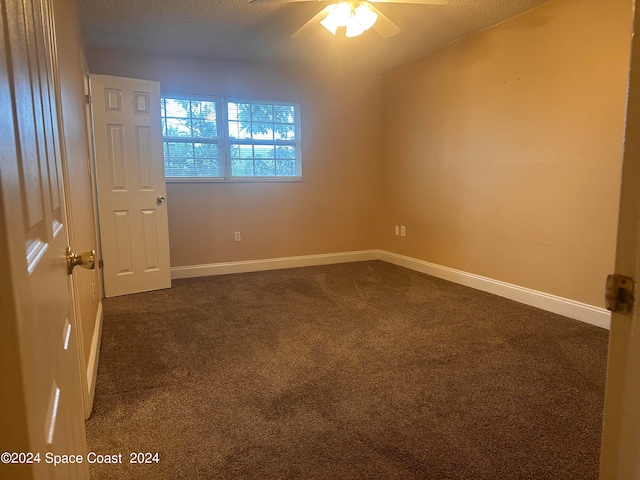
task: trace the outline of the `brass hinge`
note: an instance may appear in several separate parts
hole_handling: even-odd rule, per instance
[[[606,308],[612,312],[630,316],[632,314],[634,306],[634,290],[635,282],[633,278],[628,277],[617,274],[612,274],[607,276],[605,297],[606,303]]]
[[[92,99],[91,95],[87,94],[86,96],[85,94],[85,100],[86,104],[91,105],[92,101]]]

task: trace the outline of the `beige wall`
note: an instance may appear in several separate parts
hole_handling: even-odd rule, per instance
[[[83,83],[83,44],[76,1],[72,0],[55,0],[54,3],[61,91],[64,142],[66,147],[67,168],[69,175],[68,193],[70,218],[70,243],[76,254],[91,249],[97,249],[91,181],[89,174],[89,154],[85,110]],[[98,271],[93,272],[82,268],[76,268],[73,273],[77,283],[77,294],[83,339],[82,343],[86,365],[89,358],[97,310],[101,296],[99,283],[100,275]]]
[[[386,250],[602,307],[605,276],[613,271],[629,52],[631,0],[552,0],[546,4],[498,26],[448,46],[384,74],[382,92],[381,224],[380,247]],[[406,238],[393,236],[394,225],[407,225]]]
[[[379,204],[380,75],[360,71],[283,65],[238,63],[89,47],[88,58],[91,73],[112,75],[160,81],[162,92],[246,97],[258,99],[299,100],[301,112],[303,181],[283,183],[230,183],[168,184],[167,194],[172,267],[176,266],[370,249],[377,247]],[[233,231],[241,231],[242,242],[234,242]]]

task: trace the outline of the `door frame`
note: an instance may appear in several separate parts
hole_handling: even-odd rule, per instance
[[[74,236],[74,218],[73,211],[68,157],[66,141],[64,133],[65,131],[62,100],[60,88],[61,78],[59,72],[57,43],[53,42],[53,49],[52,73],[58,125],[61,164],[63,209],[65,213],[68,243],[73,249],[77,248]],[[70,289],[72,301],[71,313],[73,317],[77,349],[78,362],[80,373],[81,392],[85,419],[90,415],[92,408],[87,387],[87,366],[85,360],[85,355],[83,331],[83,324],[79,296],[78,280],[76,275],[70,275]],[[52,21],[55,22],[54,14],[52,10]]]
[[[91,89],[88,63],[83,49],[81,57],[83,70],[83,92],[85,96],[85,120],[88,150],[88,165],[90,180],[92,206],[94,223],[93,228],[96,245],[96,294],[99,299],[97,318],[94,326],[95,330],[93,336],[91,353],[95,357],[90,357],[85,370],[87,390],[87,408],[84,413],[87,420],[92,412],[95,395],[95,390],[103,323],[102,302],[104,298],[104,284],[102,264],[102,243],[101,243],[97,189],[96,155],[93,131],[93,121],[91,105]]]
[[[640,478],[640,373],[640,295],[637,288],[640,277],[640,137],[636,134],[640,129],[640,36],[633,33],[640,33],[640,14],[636,11],[637,1],[633,0],[630,69],[626,113],[624,144],[615,267],[615,273],[636,279],[636,306],[631,315],[612,313],[609,348],[600,469],[600,480],[635,480]]]

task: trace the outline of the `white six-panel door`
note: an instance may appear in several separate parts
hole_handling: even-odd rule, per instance
[[[0,469],[0,479],[43,478],[65,479],[88,478],[87,463],[54,466],[45,455],[87,455],[74,318],[65,254],[68,238],[61,167],[63,151],[59,127],[56,48],[50,0],[2,1],[0,16],[0,264],[1,297],[0,311],[0,369],[2,376],[0,391],[0,452],[32,454],[32,458],[18,457],[15,463],[4,454]]]
[[[100,233],[101,241],[105,295],[109,297],[171,287],[170,273],[168,227],[160,110],[160,86],[157,82],[101,75],[91,75],[93,131],[96,155]]]

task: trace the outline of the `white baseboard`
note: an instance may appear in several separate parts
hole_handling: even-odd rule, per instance
[[[610,313],[606,309],[593,306],[565,298],[443,266],[382,250],[360,251],[267,259],[186,266],[171,267],[171,279],[178,279],[204,276],[251,272],[268,270],[373,260],[380,260],[500,296],[606,329],[610,329]]]
[[[99,357],[101,339],[103,320],[103,313],[102,302],[100,302],[98,306],[94,327],[94,331],[92,339],[91,348],[89,359],[87,366],[87,385],[89,396],[89,410],[86,416],[89,417],[93,408],[95,393],[96,380]]]
[[[353,262],[379,259],[379,250],[368,250],[364,251],[345,252],[266,259],[198,265],[171,267],[171,279],[177,279],[228,274],[301,267]]]
[[[397,265],[493,294],[587,323],[606,329],[610,329],[610,312],[604,309],[561,297],[519,286],[439,265],[386,251],[380,251],[378,259]]]

